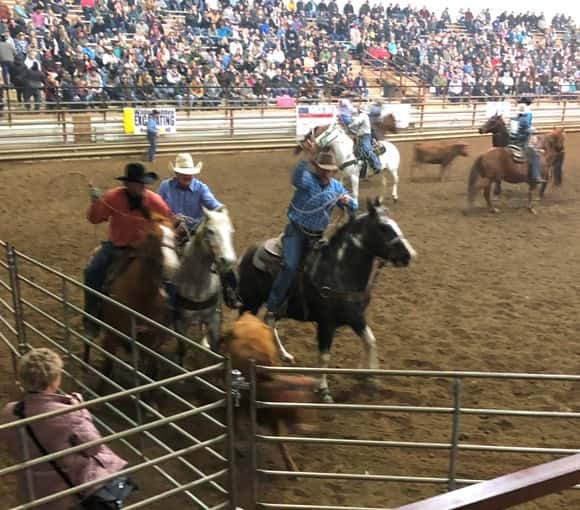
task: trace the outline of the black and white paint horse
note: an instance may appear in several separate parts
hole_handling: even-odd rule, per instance
[[[368,202],[368,212],[353,217],[334,234],[325,249],[312,251],[305,258],[304,271],[299,274],[290,291],[285,316],[294,320],[317,323],[317,332],[319,356],[319,367],[329,367],[331,346],[336,329],[342,326],[350,326],[363,342],[364,351],[360,364],[365,368],[378,369],[378,360],[375,337],[365,318],[365,313],[370,301],[372,286],[379,262],[388,262],[397,267],[407,267],[415,255],[415,252],[395,221],[388,215],[378,199],[374,203]],[[270,247],[265,259],[259,259],[271,241],[249,248],[242,257],[239,268],[239,290],[244,305],[243,311],[248,310],[256,314],[267,299],[272,284],[282,261]],[[326,375],[322,375],[319,384],[320,397],[325,401],[332,402]],[[275,330],[275,335],[281,358],[293,362],[293,356],[287,352]]]

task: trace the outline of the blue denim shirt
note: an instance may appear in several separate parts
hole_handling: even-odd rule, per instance
[[[187,189],[181,188],[174,177],[162,181],[159,187],[158,193],[165,201],[170,208],[173,214],[180,214],[187,217],[186,222],[189,229],[194,230],[201,220],[203,215],[202,206],[210,210],[214,210],[222,206],[222,205],[214,196],[206,184],[194,178]]]
[[[311,231],[321,232],[327,227],[329,220],[329,214],[335,205],[343,206],[337,203],[338,198],[349,193],[342,184],[335,179],[331,178],[329,183],[323,187],[315,174],[308,170],[309,162],[301,161],[294,170],[292,178],[292,183],[296,190],[289,206],[287,215],[289,220]],[[357,201],[350,197],[346,207],[354,211],[358,206]]]

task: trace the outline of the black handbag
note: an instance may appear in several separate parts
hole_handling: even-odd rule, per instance
[[[128,476],[120,476],[108,481],[104,486],[85,498],[78,492],[74,494],[79,500],[79,504],[76,508],[84,510],[118,510],[122,508],[125,500],[132,492],[138,488]],[[52,459],[49,463],[65,482],[71,488],[75,487],[66,472]],[[44,455],[48,455],[47,451],[39,441],[31,427],[26,424],[26,430],[29,436],[35,444],[38,450]],[[25,419],[24,406],[24,401],[18,401],[14,409],[14,414],[21,419]]]

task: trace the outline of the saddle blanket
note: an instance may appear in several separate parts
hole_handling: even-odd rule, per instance
[[[527,162],[527,158],[525,154],[525,150],[521,147],[517,145],[511,144],[506,147],[510,152],[515,163],[523,163]]]

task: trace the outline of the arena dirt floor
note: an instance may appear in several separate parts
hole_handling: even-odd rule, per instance
[[[400,203],[388,207],[419,255],[415,263],[404,269],[383,268],[375,287],[368,317],[378,342],[382,368],[555,373],[576,374],[579,360],[580,304],[580,176],[576,170],[580,136],[568,135],[563,187],[548,189],[546,199],[537,205],[537,216],[526,211],[526,188],[504,185],[504,195],[498,202],[501,214],[488,214],[480,197],[474,214],[464,215],[467,173],[474,156],[486,149],[490,139],[470,139],[471,157],[454,161],[448,182],[437,182],[438,169],[424,166],[416,183],[409,180],[411,144],[398,144],[402,154]],[[88,253],[106,232],[87,223],[84,216],[88,204],[87,179],[104,189],[115,185],[114,176],[122,174],[126,159],[109,159],[0,165],[0,239],[55,268],[79,278]],[[235,240],[239,254],[252,243],[280,232],[285,222],[285,211],[291,192],[288,173],[296,159],[289,151],[202,156],[205,163],[202,178],[229,208],[236,228]],[[443,491],[441,485],[382,482],[260,479],[260,500],[273,502],[380,507],[392,507]],[[291,447],[302,470],[396,475],[447,476],[448,452],[436,450],[333,446]],[[451,434],[451,417],[438,415],[320,412],[316,420],[317,436],[431,442],[448,442]],[[461,420],[461,443],[580,449],[577,420],[465,416]],[[568,383],[469,381],[464,384],[462,406],[484,408],[580,411],[580,385]],[[379,403],[424,406],[451,406],[453,381],[445,379],[374,379],[371,383],[349,378],[330,377],[331,387],[338,403]],[[551,456],[460,451],[456,475],[461,478],[484,479],[550,460]],[[300,365],[314,366],[318,360],[313,326],[287,322],[281,327],[288,347],[297,357]],[[334,340],[332,366],[356,368],[361,345],[352,332],[344,330]],[[521,507],[532,510],[580,509],[580,492],[567,491]],[[264,445],[260,447],[262,467],[284,468],[275,446]],[[380,193],[378,178],[362,182],[362,196],[371,197]],[[168,157],[159,158],[152,166],[163,176],[169,176]],[[247,505],[248,470],[242,467],[242,506]],[[12,391],[12,375],[2,380],[4,397]],[[3,373],[12,374],[9,355],[3,352]],[[0,492],[3,501],[10,501],[6,486]]]

